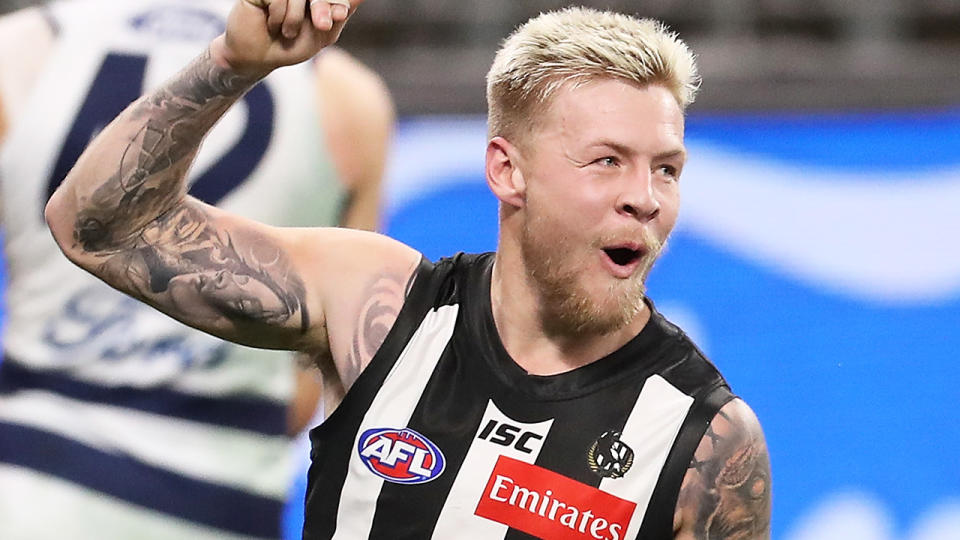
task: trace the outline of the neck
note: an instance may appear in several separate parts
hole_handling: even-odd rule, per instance
[[[494,321],[504,347],[517,364],[532,375],[551,375],[567,372],[598,360],[619,349],[639,333],[650,319],[650,308],[645,304],[642,312],[621,328],[605,334],[558,334],[549,332],[539,307],[543,300],[529,279],[520,261],[503,256],[498,252],[492,273],[491,290],[491,304]]]

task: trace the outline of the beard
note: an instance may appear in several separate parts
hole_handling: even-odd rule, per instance
[[[605,335],[620,329],[634,321],[644,308],[645,279],[664,246],[647,229],[643,229],[644,254],[634,274],[627,279],[615,279],[600,295],[591,295],[582,281],[587,272],[584,268],[584,260],[576,260],[577,253],[584,249],[555,232],[563,228],[551,226],[542,219],[529,220],[521,233],[521,252],[529,279],[534,283],[540,299],[539,313],[548,334],[571,336]],[[625,234],[607,234],[592,242],[588,254],[601,250],[603,245],[612,245]]]

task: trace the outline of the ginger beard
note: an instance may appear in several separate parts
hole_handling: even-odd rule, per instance
[[[629,278],[620,279],[604,274],[611,282],[600,294],[591,294],[583,281],[591,278],[590,274],[599,272],[590,257],[598,256],[603,247],[623,238],[623,234],[611,233],[595,239],[587,244],[586,250],[566,234],[564,226],[555,226],[541,216],[527,218],[521,233],[520,249],[528,277],[533,282],[540,299],[540,317],[547,332],[556,335],[606,335],[631,323],[644,308],[645,279],[664,246],[647,228],[641,229],[645,248],[638,268]]]

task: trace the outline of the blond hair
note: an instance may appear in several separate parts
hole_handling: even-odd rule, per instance
[[[512,137],[532,128],[558,88],[568,84],[579,85],[596,79],[621,79],[643,86],[653,83],[662,84],[671,91],[682,110],[693,102],[700,82],[693,54],[683,42],[660,22],[652,19],[640,19],[622,14],[579,7],[541,14],[523,24],[507,38],[498,52],[487,75],[488,126],[490,136]]]

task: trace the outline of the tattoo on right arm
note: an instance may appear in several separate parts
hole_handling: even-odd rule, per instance
[[[75,228],[75,241],[85,252],[111,252],[130,247],[136,239],[136,234],[181,199],[186,190],[185,177],[191,161],[206,133],[230,106],[251,87],[255,81],[237,76],[215,64],[208,50],[185,69],[172,81],[152,95],[141,100],[119,120],[139,127],[124,149],[115,173],[94,187],[92,194],[78,213]]]
[[[118,156],[115,172],[98,183],[85,178],[74,199],[82,202],[74,220],[74,248],[95,257],[93,268],[103,279],[148,301],[188,323],[210,330],[217,329],[244,342],[260,341],[261,337],[243,329],[247,323],[297,327],[303,334],[310,325],[303,280],[295,273],[283,250],[262,234],[244,227],[229,228],[215,219],[204,205],[186,196],[186,173],[207,130],[257,81],[238,76],[216,65],[207,51],[158,91],[140,100],[118,119],[116,131],[133,133]]]
[[[231,232],[214,228],[204,206],[196,204],[185,204],[164,215],[142,233],[133,247],[108,257],[100,266],[100,272],[125,288],[154,301],[159,301],[177,314],[186,314],[191,322],[206,325],[225,319],[237,322],[263,323],[274,326],[296,321],[302,334],[309,329],[310,319],[306,306],[305,286],[279,248],[247,231]]]

